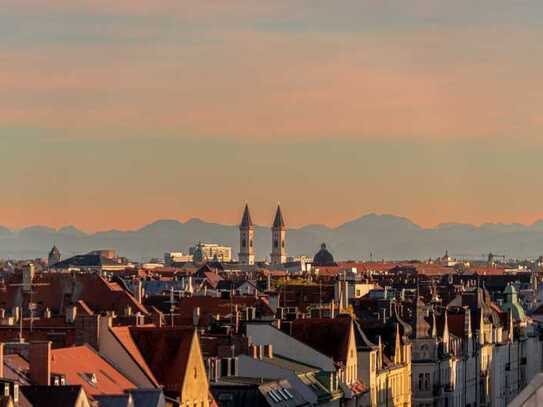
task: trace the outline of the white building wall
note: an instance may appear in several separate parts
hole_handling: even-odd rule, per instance
[[[336,370],[333,360],[272,326],[268,324],[254,324],[248,323],[246,326],[246,335],[251,338],[254,344],[261,345],[272,344],[274,353],[310,366],[313,366],[327,372],[333,372]]]

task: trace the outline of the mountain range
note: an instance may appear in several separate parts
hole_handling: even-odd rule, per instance
[[[513,258],[536,257],[543,253],[543,219],[530,225],[491,223],[478,226],[466,224],[448,223],[431,228],[424,228],[405,218],[391,215],[368,214],[334,228],[321,225],[309,225],[287,231],[287,250],[289,255],[313,255],[324,241],[337,259],[370,259],[370,252],[373,259],[424,259],[440,256],[448,249],[450,255],[462,258],[481,259],[489,252]],[[216,243],[232,246],[235,254],[239,249],[238,225],[226,225],[208,222],[198,219],[192,219],[186,222],[174,220],[160,220],[136,230],[126,231],[114,230],[88,234],[72,226],[57,229],[41,226],[32,226],[16,231],[0,226],[0,257],[12,259],[44,258],[54,244],[59,248],[64,258],[97,249],[115,248],[120,255],[139,261],[161,256],[168,251],[180,251],[187,252],[189,247],[199,241]],[[255,245],[258,259],[269,257],[271,245],[271,234],[268,226],[256,226]]]

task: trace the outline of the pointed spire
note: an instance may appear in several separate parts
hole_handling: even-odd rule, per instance
[[[253,224],[249,209],[248,204],[246,204],[244,210],[242,218],[240,225],[240,227],[247,228],[253,227]]]
[[[273,224],[273,228],[278,229],[285,228],[285,224],[281,209],[280,204],[278,204],[274,220]]]
[[[508,314],[508,338],[510,342],[513,342],[514,338],[514,330],[513,319],[512,308],[510,308]]]
[[[484,333],[485,329],[485,325],[483,312],[483,308],[480,308],[480,312],[479,331],[479,341],[480,345],[484,345],[485,343]]]
[[[381,335],[379,335],[378,338],[378,354],[377,359],[378,357],[377,364],[377,368],[380,370],[383,364],[383,345]]]
[[[394,362],[396,364],[400,364],[402,361],[401,349],[400,330],[399,325],[400,324],[396,323],[395,345]]]
[[[437,336],[437,326],[435,314],[433,307],[432,310],[432,327],[431,336],[432,338],[436,338]]]
[[[449,335],[448,322],[447,309],[445,309],[444,314],[444,323],[442,339],[443,345],[444,353],[449,353]]]
[[[469,307],[465,309],[465,334],[467,338],[471,338],[472,334],[472,333],[471,312],[469,308]]]

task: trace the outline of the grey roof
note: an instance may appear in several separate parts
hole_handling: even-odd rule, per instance
[[[333,255],[328,251],[325,243],[322,243],[321,246],[320,250],[316,253],[313,259],[313,265],[316,266],[335,266],[336,264]]]
[[[120,395],[94,395],[94,399],[99,402],[101,407],[134,407],[133,401],[129,394],[124,394]]]
[[[164,395],[160,389],[132,389],[128,392],[132,395],[134,402],[135,407],[165,407],[165,400]]]

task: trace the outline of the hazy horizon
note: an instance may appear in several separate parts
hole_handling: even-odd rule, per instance
[[[335,229],[346,224],[357,221],[361,219],[374,216],[378,218],[389,217],[397,219],[403,219],[416,225],[424,229],[434,229],[441,226],[454,225],[467,225],[479,228],[488,225],[516,226],[516,225],[528,228],[535,225],[539,222],[543,222],[543,218],[537,219],[530,223],[510,222],[493,222],[471,223],[451,221],[445,221],[430,225],[423,225],[407,217],[398,214],[370,212],[362,214],[356,217],[348,219],[336,224],[328,224],[316,222],[312,222],[304,224],[296,224],[292,225],[287,222],[287,229],[294,230],[312,226],[323,226],[331,229]],[[57,232],[63,229],[70,228],[74,228],[87,234],[92,234],[104,232],[117,231],[125,232],[138,230],[155,223],[172,221],[184,224],[193,221],[198,221],[209,224],[215,224],[225,226],[238,226],[239,222],[219,222],[203,218],[186,216],[182,218],[158,218],[146,223],[142,223],[131,228],[124,228],[126,229],[112,227],[108,228],[93,230],[84,229],[76,224],[65,224],[56,226],[44,224],[30,224],[19,227],[10,227],[9,225],[0,223],[0,227],[7,227],[10,231],[15,232],[34,227],[42,227],[54,229]],[[273,219],[268,222],[255,222],[255,227],[269,228]],[[251,213],[253,219],[256,217]]]

